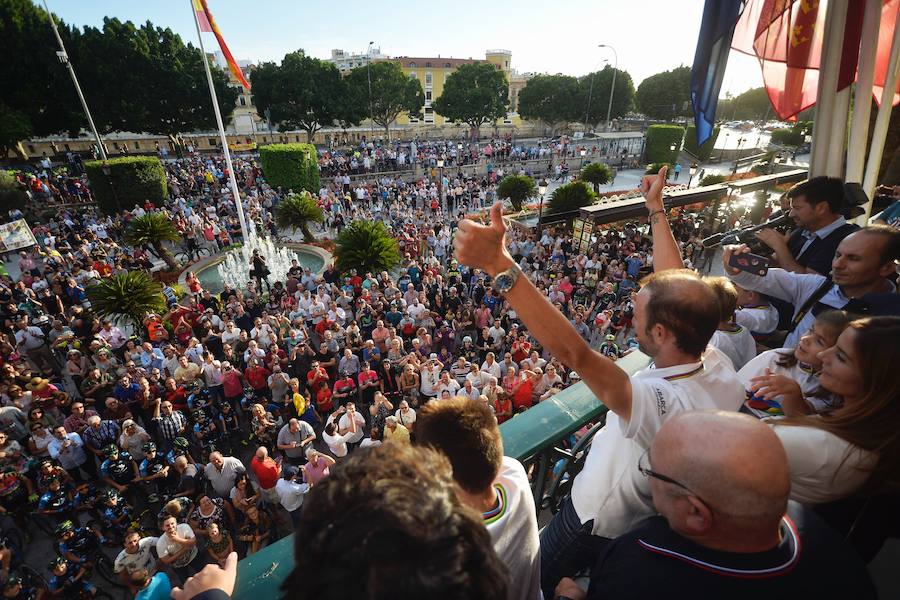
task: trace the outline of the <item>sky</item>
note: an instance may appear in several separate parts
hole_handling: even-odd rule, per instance
[[[258,2],[231,0],[208,0],[211,11],[236,59],[279,61],[286,53],[303,48],[309,55],[327,59],[333,49],[364,53],[370,40],[388,56],[437,56],[461,58],[483,58],[486,49],[505,49],[512,52],[512,66],[519,72],[561,73],[579,76],[603,67],[605,60],[616,62],[612,51],[597,46],[606,43],[618,52],[618,67],[630,73],[636,85],[647,76],[683,65],[691,66],[705,0],[565,0],[553,2],[531,0],[455,1],[442,3],[395,0],[384,2],[345,0],[339,3],[303,0],[265,0]],[[185,40],[197,45],[190,0],[48,0],[52,11],[70,24],[101,26],[104,16],[170,27]],[[721,94],[737,94],[763,84],[757,62],[751,58],[732,51]],[[207,52],[217,49],[212,35],[204,33]]]

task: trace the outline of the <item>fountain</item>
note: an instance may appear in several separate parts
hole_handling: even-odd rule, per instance
[[[254,250],[258,250],[260,255],[264,258],[270,272],[267,280],[271,283],[285,280],[293,260],[298,259],[297,253],[289,248],[277,246],[270,238],[262,238],[258,236],[252,223],[248,233],[248,238],[240,248],[226,253],[223,260],[216,268],[220,281],[234,289],[246,289],[251,278],[249,273],[251,260]]]

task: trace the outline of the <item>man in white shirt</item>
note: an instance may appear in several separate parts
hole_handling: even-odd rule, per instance
[[[220,498],[229,498],[232,487],[233,488],[236,477],[246,471],[241,461],[234,457],[230,456],[226,457],[216,450],[209,455],[209,462],[204,469],[204,474],[215,492]]]
[[[500,380],[502,377],[502,369],[499,363],[496,362],[494,352],[488,352],[482,365],[481,366],[481,371]]]
[[[400,424],[404,425],[407,429],[412,430],[417,418],[416,411],[410,407],[406,400],[400,400],[398,410],[394,413]]]
[[[494,415],[484,404],[459,398],[428,404],[420,409],[417,428],[417,445],[429,446],[445,454],[450,461],[459,499],[480,514],[491,537],[494,549],[509,571],[510,585],[507,592],[509,600],[537,600],[541,599],[540,578],[540,547],[534,502],[528,478],[521,463],[515,459],[503,456],[502,438]]]
[[[656,273],[644,281],[641,291],[634,296],[634,328],[643,351],[654,359],[654,365],[631,376],[609,359],[591,349],[566,318],[520,272],[505,247],[505,228],[499,203],[493,206],[488,227],[466,219],[460,222],[455,241],[459,262],[486,271],[496,282],[498,274],[510,285],[501,291],[532,334],[549,353],[580,374],[591,391],[610,409],[606,425],[595,437],[584,468],[574,480],[571,497],[541,535],[541,586],[546,597],[551,597],[559,580],[590,564],[607,542],[654,514],[648,484],[633,467],[667,417],[675,413],[706,407],[738,411],[745,392],[728,360],[716,350],[706,348],[719,322],[719,306],[714,292],[695,273],[684,270],[679,249],[664,214],[662,190],[665,180],[665,166],[657,176],[645,176],[641,186],[649,210]]]
[[[140,532],[131,531],[126,534],[123,544],[125,548],[119,553],[114,562],[114,572],[119,574],[120,580],[129,587],[132,593],[137,593],[137,588],[132,589],[131,582],[131,574],[138,570],[145,570],[151,576],[157,572],[157,561],[151,551],[158,543],[158,537],[141,537]]]
[[[334,422],[345,413],[346,408],[340,407],[328,417],[325,427],[322,434],[322,438],[334,456],[340,458],[346,456],[348,452],[347,442],[353,436],[357,435],[357,431],[356,420],[348,421],[350,428],[347,432],[341,434],[338,423]]]
[[[360,442],[364,435],[365,419],[362,414],[356,411],[354,402],[348,402],[345,406],[344,412],[340,417],[338,424],[338,430],[341,435],[348,435],[346,442],[352,446]]]
[[[438,384],[439,386],[441,370],[443,366],[438,359],[437,354],[431,353],[427,361],[420,367],[420,392],[426,399],[436,397],[439,393]]]
[[[302,504],[306,493],[310,487],[307,483],[295,481],[296,472],[293,468],[285,467],[282,476],[275,485],[275,492],[281,505],[289,513],[294,528],[296,528],[300,516]]]

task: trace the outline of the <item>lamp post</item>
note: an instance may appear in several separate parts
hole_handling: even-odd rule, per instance
[[[444,206],[443,179],[444,159],[442,155],[441,157],[437,159],[437,166],[439,170],[438,189],[439,201],[441,206]]]
[[[105,177],[109,186],[110,186],[117,207],[121,208],[115,185],[111,177],[111,169],[107,161],[108,160],[103,159],[101,166],[101,170]]]
[[[367,54],[367,72],[368,94],[368,98],[370,122],[370,138],[374,136],[374,121],[372,111],[372,99],[371,76],[370,68],[371,58],[371,52],[374,41],[370,41],[368,45]]]
[[[542,178],[538,184],[538,192],[540,197],[539,208],[538,220],[537,227],[538,235],[540,236],[542,225],[542,212],[544,200],[544,197],[547,191],[549,185],[546,179]]]
[[[689,177],[688,188],[692,187],[691,186],[692,180],[695,175],[696,175],[698,168],[698,167],[697,163],[692,163],[689,169]]]
[[[734,163],[733,171],[733,175],[737,173],[738,168],[738,164],[741,158],[741,153],[743,144],[744,144],[745,139],[742,135],[738,140],[737,147],[737,152],[736,157]]]
[[[605,44],[600,44],[599,48],[609,48],[614,54],[614,63],[613,74],[608,105],[606,124],[606,130],[608,133],[611,129],[611,108],[615,85],[617,66],[618,61],[617,52],[612,46]]]

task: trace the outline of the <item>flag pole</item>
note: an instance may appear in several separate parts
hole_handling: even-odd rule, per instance
[[[248,243],[249,237],[248,227],[245,218],[242,203],[239,192],[225,132],[212,77],[208,59],[203,42],[199,19],[192,0],[188,0],[193,14],[204,65],[219,133],[220,141],[224,154],[227,168],[229,172],[230,184],[240,224],[244,244]]]

